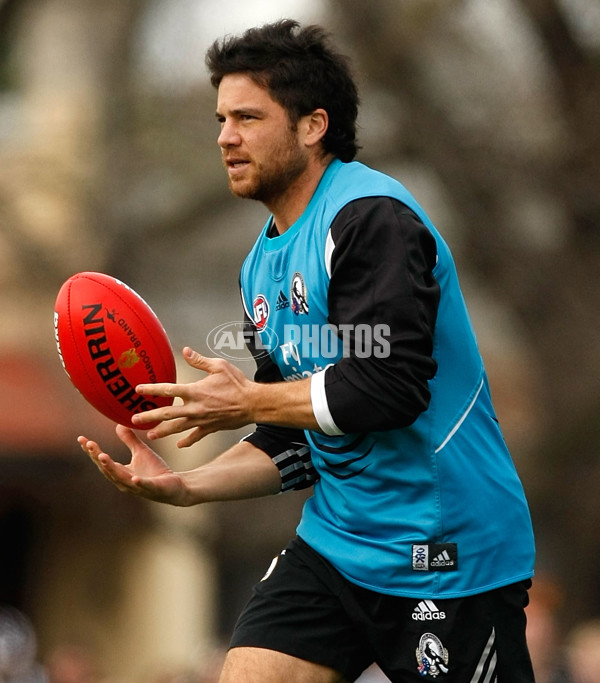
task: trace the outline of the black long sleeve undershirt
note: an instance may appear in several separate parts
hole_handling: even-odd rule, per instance
[[[435,374],[436,364],[432,357],[434,331],[440,291],[432,272],[437,259],[435,239],[415,214],[399,201],[384,196],[358,199],[345,206],[332,222],[331,233],[334,243],[328,296],[329,322],[338,328],[355,329],[357,325],[386,325],[389,330],[389,353],[384,357],[370,356],[358,358],[352,351],[356,348],[350,332],[350,353],[326,370],[325,385],[328,407],[336,425],[344,433],[384,430],[408,426],[427,408],[430,397],[428,382]],[[272,457],[282,472],[282,488],[302,488],[313,483],[315,474],[306,451],[306,440],[302,430],[258,424],[255,432],[245,438]],[[256,382],[283,381],[282,373],[269,356],[257,354]]]
[[[326,372],[325,384],[328,406],[335,423],[343,432],[382,430],[410,425],[428,405],[430,396],[427,382],[435,375],[436,365],[432,357],[433,337],[439,299],[439,286],[432,274],[436,261],[436,246],[434,237],[413,212],[400,202],[389,198],[378,197],[357,200],[344,207],[332,224],[331,233],[335,247],[332,257],[328,302],[330,322],[335,326],[367,324],[372,327],[383,324],[389,327],[389,356],[380,358],[373,354],[363,358],[344,357]]]

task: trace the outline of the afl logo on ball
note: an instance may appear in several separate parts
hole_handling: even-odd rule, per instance
[[[270,311],[268,302],[264,295],[260,294],[255,298],[253,305],[253,320],[257,330],[261,331],[266,327],[268,320]]]

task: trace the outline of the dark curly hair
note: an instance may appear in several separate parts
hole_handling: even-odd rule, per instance
[[[330,36],[323,28],[314,25],[302,27],[294,20],[284,19],[277,22],[249,29],[240,36],[227,36],[214,42],[206,53],[206,64],[210,72],[212,86],[218,87],[223,77],[229,74],[244,73],[262,87],[266,88],[273,99],[283,106],[294,124],[319,107],[327,111],[329,119],[328,129],[322,141],[324,152],[332,154],[344,161],[351,161],[357,154],[356,131],[359,97],[347,58],[336,51],[330,41]]]

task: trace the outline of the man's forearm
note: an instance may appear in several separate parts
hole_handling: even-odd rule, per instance
[[[315,430],[319,429],[319,425],[314,415],[311,399],[311,380],[309,378],[296,381],[269,383],[253,383],[250,392],[250,397],[254,422],[272,424],[280,426]]]
[[[277,494],[281,489],[281,479],[277,467],[266,453],[247,442],[241,441],[210,462],[193,470],[180,473],[186,492],[183,505],[188,506],[206,502],[247,499]]]

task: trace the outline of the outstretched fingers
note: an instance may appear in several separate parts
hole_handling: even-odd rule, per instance
[[[83,451],[89,456],[106,479],[110,480],[120,491],[136,491],[136,485],[134,484],[132,475],[127,467],[113,460],[107,453],[103,452],[98,444],[84,436],[79,436],[77,440]]]
[[[107,454],[103,453],[98,444],[84,436],[79,436],[77,439],[78,442],[83,451],[92,459],[97,466],[101,467],[100,455],[106,458],[110,458]]]
[[[179,447],[192,445],[208,434],[218,431],[234,429],[252,422],[251,403],[248,388],[251,384],[243,372],[224,359],[205,357],[186,346],[184,356],[191,366],[206,373],[202,379],[186,384],[173,384],[165,383],[136,385],[136,393],[145,396],[177,399],[169,405],[159,407],[133,415],[132,421],[136,428],[144,429],[147,424],[148,431],[147,437],[152,440],[192,430],[190,435],[180,440]]]
[[[171,383],[154,383],[150,384],[139,384],[135,389],[138,394],[146,396],[150,396],[172,398],[188,398],[189,392],[189,385],[185,384]],[[229,364],[223,359],[206,357],[188,347],[183,348],[183,355],[187,363],[192,367],[208,374],[216,373],[223,370]]]

